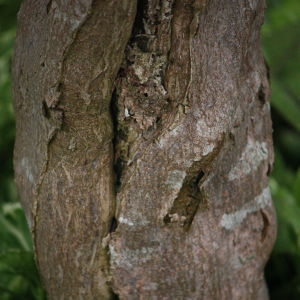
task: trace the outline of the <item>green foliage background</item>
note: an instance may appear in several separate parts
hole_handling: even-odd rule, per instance
[[[269,0],[265,23],[262,32],[264,53],[271,70],[271,82],[272,94],[271,101],[274,132],[273,136],[275,145],[276,156],[274,169],[271,175],[270,185],[274,202],[276,207],[278,220],[278,237],[271,258],[266,269],[266,276],[269,286],[271,300],[277,300],[287,299],[292,300],[300,299],[300,170],[299,166],[300,160],[300,36],[300,0]]]
[[[275,165],[270,180],[270,185],[278,216],[278,238],[270,260],[266,269],[266,276],[270,292],[271,300],[294,299],[300,299],[300,154],[300,28],[300,0],[269,0],[265,24],[262,31],[262,37],[265,56],[271,70],[271,80],[272,94],[271,101],[276,157]],[[45,299],[45,294],[42,288],[34,261],[32,243],[23,212],[18,201],[13,179],[12,157],[14,138],[14,119],[11,101],[10,84],[10,70],[12,49],[15,31],[17,13],[21,0],[0,0],[0,299],[6,300],[19,299]]]

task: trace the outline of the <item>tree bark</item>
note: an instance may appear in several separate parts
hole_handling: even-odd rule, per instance
[[[223,299],[268,299],[263,270],[273,245],[276,229],[275,215],[268,187],[268,176],[273,160],[267,71],[261,51],[259,34],[265,3],[258,0],[237,1],[197,0],[108,0],[88,1],[26,0],[21,7],[13,64],[13,89],[16,118],[15,171],[17,185],[33,238],[37,262],[49,299]]]

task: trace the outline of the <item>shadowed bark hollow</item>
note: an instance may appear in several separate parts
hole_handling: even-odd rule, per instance
[[[13,63],[13,87],[17,134],[14,160],[17,185],[33,238],[37,262],[49,299],[239,299],[260,300],[268,298],[263,270],[273,245],[276,229],[274,211],[268,187],[268,173],[273,161],[268,78],[260,46],[259,32],[262,23],[265,3],[259,0],[139,0],[98,0],[92,1],[26,0],[21,6]]]

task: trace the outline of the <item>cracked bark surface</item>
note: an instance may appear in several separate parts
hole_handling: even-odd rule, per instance
[[[260,48],[259,30],[263,21],[264,1],[164,0],[39,1],[26,0],[21,7],[13,64],[14,102],[17,124],[15,155],[16,182],[33,237],[37,262],[49,299],[230,299],[268,299],[263,270],[273,245],[276,229],[274,210],[268,187],[268,176],[273,159],[267,71]]]

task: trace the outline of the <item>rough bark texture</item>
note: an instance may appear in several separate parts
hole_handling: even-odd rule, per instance
[[[259,31],[263,21],[264,1],[256,0],[139,0],[58,1],[28,0],[21,6],[13,67],[15,108],[17,123],[15,158],[16,181],[33,237],[38,265],[50,299],[191,299],[268,299],[262,271],[273,245],[276,228],[274,212],[268,186],[268,175],[273,159],[267,73],[260,47]]]

